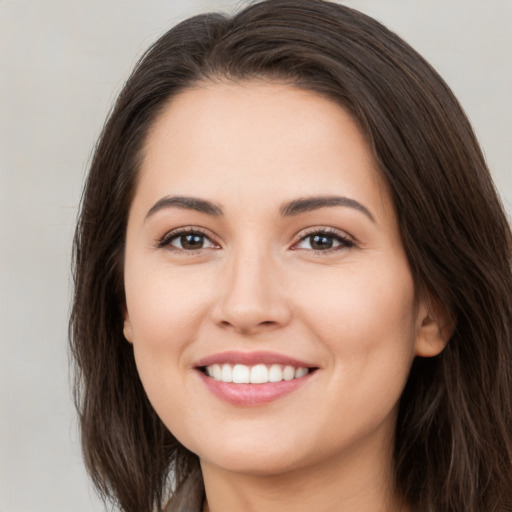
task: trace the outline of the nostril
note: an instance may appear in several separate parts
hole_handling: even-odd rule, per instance
[[[233,329],[238,330],[242,332],[247,333],[257,330],[274,327],[279,324],[273,320],[259,322],[252,325],[242,325],[242,322],[239,322],[239,324],[230,322],[226,320],[221,320],[218,325],[223,328],[228,329]]]

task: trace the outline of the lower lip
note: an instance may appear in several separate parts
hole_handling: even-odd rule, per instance
[[[312,371],[303,377],[287,381],[259,384],[236,384],[217,381],[198,370],[201,379],[208,389],[216,396],[232,404],[242,406],[256,406],[274,401],[293,392],[308,381],[312,374]]]

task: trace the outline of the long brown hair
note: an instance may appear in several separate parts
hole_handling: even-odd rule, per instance
[[[103,495],[118,503],[124,512],[147,512],[161,507],[171,483],[180,484],[197,465],[197,457],[185,449],[162,424],[147,399],[137,374],[131,345],[123,339],[123,253],[128,212],[135,188],[140,156],[149,128],[170,97],[202,81],[221,79],[242,80],[257,77],[288,83],[327,96],[350,111],[366,136],[392,195],[406,251],[417,287],[434,297],[449,310],[455,329],[446,349],[437,358],[416,358],[400,403],[394,457],[397,488],[416,511],[481,512],[511,510],[512,452],[511,232],[478,144],[467,119],[453,94],[431,66],[401,39],[374,20],[350,8],[318,0],[269,0],[253,4],[232,17],[216,14],[202,15],[186,20],[162,36],[143,56],[121,93],[98,141],[83,196],[74,243],[75,294],[69,333],[76,370],[75,394],[80,420],[85,461],[94,482]]]

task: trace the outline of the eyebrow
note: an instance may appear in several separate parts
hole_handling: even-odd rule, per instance
[[[284,203],[280,209],[280,215],[286,217],[293,216],[323,208],[339,206],[353,208],[363,213],[373,222],[375,222],[375,218],[367,208],[356,200],[346,197],[332,195],[334,196],[318,196],[302,198]],[[193,197],[185,196],[166,196],[157,201],[150,209],[146,215],[146,219],[163,209],[170,208],[177,208],[196,211],[202,213],[218,217],[223,215],[223,211],[221,207],[210,201]]]
[[[197,198],[184,196],[166,196],[157,201],[150,209],[146,215],[146,219],[153,215],[160,210],[173,207],[188,210],[192,210],[214,216],[221,216],[223,213],[221,207],[209,201]]]
[[[353,199],[341,196],[334,196],[318,196],[302,198],[285,203],[280,210],[281,216],[292,216],[326,207],[332,207],[336,206],[349,207],[357,210],[365,214],[374,223],[375,219],[371,212],[365,206]]]

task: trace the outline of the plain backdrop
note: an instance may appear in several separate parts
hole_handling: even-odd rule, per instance
[[[105,510],[91,489],[83,469],[70,390],[67,347],[67,318],[69,310],[71,241],[81,189],[93,145],[111,105],[134,63],[146,47],[168,28],[189,15],[212,10],[231,11],[245,2],[201,0],[0,0],[0,512],[80,512]],[[512,179],[510,174],[512,118],[512,0],[348,0],[343,3],[369,13],[403,36],[438,69],[457,95],[473,123],[508,212],[512,211]]]

